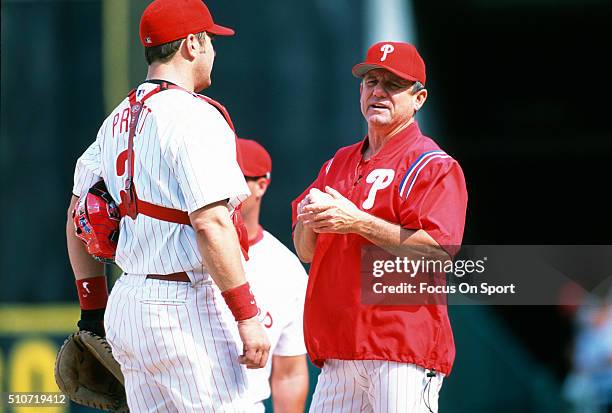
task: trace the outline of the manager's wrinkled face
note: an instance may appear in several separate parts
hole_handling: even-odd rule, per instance
[[[415,90],[413,86],[415,82],[404,79],[385,69],[372,69],[365,74],[360,85],[360,102],[362,114],[368,123],[368,127],[395,127],[409,122],[417,110],[421,108],[427,97],[427,89]]]

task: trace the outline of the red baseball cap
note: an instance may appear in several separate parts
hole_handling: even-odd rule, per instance
[[[216,35],[229,36],[234,34],[234,30],[215,24],[207,7],[202,0],[154,0],[143,12],[140,22],[140,39],[144,47],[153,47],[180,39],[190,34],[194,34],[206,31]]]
[[[247,139],[237,138],[237,144],[238,162],[244,176],[251,177],[258,177],[265,176],[269,179],[271,175],[272,165],[271,157],[264,147],[255,141]]]
[[[363,77],[369,70],[380,68],[385,69],[406,80],[417,81],[425,85],[426,77],[425,63],[414,46],[412,44],[401,42],[379,42],[369,48],[367,54],[365,61],[356,65],[352,68],[352,72],[355,77]]]

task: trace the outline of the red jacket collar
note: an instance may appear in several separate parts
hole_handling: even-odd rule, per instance
[[[370,159],[374,159],[383,158],[395,154],[398,148],[411,142],[419,136],[421,136],[421,132],[416,119],[414,121],[385,144],[375,156]],[[369,140],[367,134],[360,146],[360,153],[363,154],[369,145]]]

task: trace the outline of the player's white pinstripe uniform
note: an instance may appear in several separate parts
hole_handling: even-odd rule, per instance
[[[135,158],[134,177],[138,198],[152,203],[189,212],[216,201],[230,198],[231,206],[236,206],[250,194],[235,158],[235,136],[222,115],[211,105],[181,90],[168,90],[156,94],[146,101],[138,124],[134,145]],[[191,227],[162,221],[139,214],[137,220],[125,219],[121,220],[120,233],[115,262],[127,273],[140,274],[161,274],[195,270],[201,274],[203,270],[194,232]],[[96,140],[77,161],[73,193],[78,196],[86,192],[93,183],[103,178],[112,197],[118,201],[126,175],[129,104],[127,98],[110,114],[101,127]],[[155,88],[155,84],[146,83],[138,89],[138,97]]]
[[[110,296],[105,317],[108,339],[126,377],[126,389],[129,404],[137,406],[137,412],[176,411],[213,412],[248,411],[245,389],[246,385],[245,369],[236,362],[240,351],[228,330],[224,315],[225,304],[215,297],[213,284],[203,282],[192,285],[187,283],[147,279],[139,275],[123,275],[117,282]]]
[[[135,220],[124,218],[121,222],[116,261],[125,273],[115,285],[110,296],[105,318],[107,337],[124,371],[129,404],[142,411],[244,411],[245,368],[237,363],[238,348],[229,331],[223,313],[229,311],[224,303],[214,297],[212,279],[203,266],[193,229],[189,226],[160,221],[140,214]],[[220,113],[211,105],[182,90],[167,90],[156,94],[146,101],[136,129],[134,180],[139,199],[190,213],[213,202],[229,198],[231,206],[235,206],[250,194],[236,161],[235,140],[234,134]],[[79,197],[95,182],[103,178],[111,195],[118,202],[127,172],[126,152],[129,129],[129,104],[127,98],[110,114],[101,127],[96,140],[78,160],[73,193]],[[193,284],[144,278],[146,274],[168,274],[186,271]],[[139,87],[137,98],[141,97],[157,85],[146,83]]]
[[[270,397],[271,391],[269,382],[272,369],[273,356],[296,356],[306,354],[303,333],[303,310],[307,279],[307,275],[298,258],[277,239],[271,234],[260,227],[259,239],[249,247],[249,260],[245,264],[246,277],[249,282],[254,294],[258,299],[260,310],[259,320],[265,327],[271,346],[269,360],[264,368],[247,370],[249,398],[253,403],[257,403]],[[237,342],[241,342],[237,330],[232,326],[232,332]],[[231,315],[226,313],[227,323],[231,325]]]
[[[429,413],[438,411],[438,396],[443,380],[444,375],[438,372],[432,377],[427,377],[427,370],[413,364],[401,363],[392,361],[372,360],[343,360],[327,359],[318,378],[319,384],[315,392],[310,409],[312,413],[324,412],[343,413],[363,412],[390,413]]]

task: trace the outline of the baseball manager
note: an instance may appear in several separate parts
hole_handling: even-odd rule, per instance
[[[311,263],[304,313],[304,331],[308,355],[321,369],[310,412],[381,412],[436,412],[438,395],[444,377],[450,373],[455,354],[454,342],[446,305],[364,305],[360,299],[360,261],[362,248],[374,245],[400,257],[414,249],[428,249],[442,256],[451,256],[462,239],[466,213],[467,195],[464,177],[458,162],[441,149],[433,140],[423,135],[414,116],[425,104],[427,97],[425,63],[413,45],[399,42],[380,42],[369,48],[365,61],[354,66],[352,74],[360,79],[360,107],[367,124],[367,135],[362,141],[340,149],[322,167],[315,181],[293,202],[295,247],[302,261]]]

